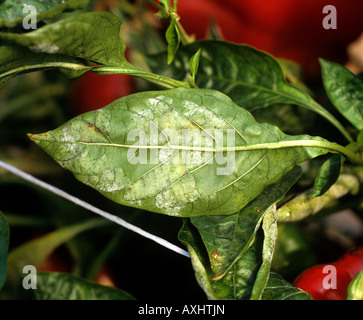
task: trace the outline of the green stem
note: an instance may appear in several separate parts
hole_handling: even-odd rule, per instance
[[[312,102],[315,106],[315,111],[320,115],[326,119],[338,129],[344,136],[349,142],[354,142],[354,140],[349,133],[337,119],[325,109],[318,103],[314,100]]]
[[[99,74],[122,74],[134,76],[148,81],[162,86],[168,89],[176,88],[181,87],[190,87],[189,83],[172,79],[164,76],[148,72],[141,70],[130,64],[124,64],[123,66],[119,66],[105,65],[94,67],[92,68],[92,72]]]
[[[6,77],[18,74],[22,72],[30,72],[28,71],[43,69],[43,70],[47,69],[60,68],[74,70],[85,70],[90,69],[90,67],[83,65],[74,63],[62,62],[48,62],[44,63],[30,65],[26,65],[15,68],[12,69],[6,72],[1,73],[0,78],[6,78]]]

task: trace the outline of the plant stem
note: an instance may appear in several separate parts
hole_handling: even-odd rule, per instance
[[[326,110],[318,103],[314,100],[312,100],[316,108],[315,109],[317,113],[326,119],[338,129],[349,142],[354,142],[354,140],[349,133],[337,119],[331,114]]]
[[[99,74],[122,74],[134,76],[148,81],[162,86],[168,89],[176,88],[181,87],[190,87],[189,83],[172,79],[164,76],[148,72],[141,70],[130,64],[124,64],[123,66],[119,66],[105,65],[94,67],[92,68],[92,72]]]
[[[311,189],[297,196],[280,207],[276,212],[278,222],[290,222],[299,221],[317,213],[326,208],[336,205],[338,200],[349,193],[354,195],[358,193],[360,184],[358,179],[356,176],[348,174],[342,174],[334,185],[325,193],[318,197],[312,198],[313,190]]]

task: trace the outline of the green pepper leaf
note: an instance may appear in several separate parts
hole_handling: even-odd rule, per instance
[[[267,209],[263,219],[262,227],[264,232],[264,237],[262,253],[262,263],[257,274],[255,282],[252,291],[250,299],[253,300],[261,300],[262,296],[267,284],[269,278],[272,261],[276,242],[277,238],[277,231],[276,208],[276,203]]]
[[[331,156],[328,160],[324,162],[320,169],[317,177],[314,184],[314,191],[311,197],[312,198],[322,195],[329,190],[332,185],[338,180],[340,173],[341,166],[342,162],[342,156],[338,154]]]
[[[125,55],[126,46],[119,36],[121,24],[121,19],[111,13],[105,12],[86,12],[63,19],[30,32],[18,34],[12,33],[0,32],[0,38],[17,45],[26,47],[36,53],[59,54],[77,58],[81,58],[104,64],[116,64],[121,65],[126,62]]]
[[[7,269],[8,252],[9,242],[9,235],[10,233],[8,225],[6,220],[5,217],[1,211],[0,212],[0,290],[4,284],[6,279]]]
[[[359,130],[363,130],[363,80],[341,65],[321,59],[319,59],[322,69],[323,83],[328,96],[331,101],[340,113],[352,124]]]
[[[28,1],[20,0],[4,0],[0,5],[0,27],[6,27],[11,28],[22,22],[24,17],[28,14],[23,12],[25,6],[33,6],[36,10],[36,18],[37,22],[44,20],[50,19],[54,18],[63,12],[85,8],[89,2],[89,0],[26,0]]]
[[[336,126],[349,141],[353,140],[342,125],[325,109],[315,101],[309,94],[286,82],[284,73],[280,65],[271,55],[246,45],[240,45],[214,40],[206,40],[192,43],[178,50],[174,63],[168,66],[163,63],[162,56],[151,56],[147,58],[151,69],[157,73],[164,73],[180,80],[188,78],[189,68],[189,59],[197,50],[202,49],[196,83],[197,87],[214,89],[222,92],[229,96],[236,104],[251,111],[255,109],[278,103],[285,103],[299,105],[319,114]]]
[[[37,289],[34,290],[36,298],[39,300],[134,300],[135,298],[125,291],[93,282],[74,275],[69,274],[46,272],[39,272],[37,275]]]
[[[78,76],[89,70],[91,68],[83,64],[83,63],[78,59],[58,54],[51,54],[53,55],[35,53],[26,48],[14,46],[0,46],[0,87],[6,84],[12,78],[21,73],[58,68],[61,70],[68,70],[70,76]]]
[[[210,299],[249,299],[262,262],[261,255],[263,251],[263,239],[262,234],[258,232],[263,217],[272,204],[281,199],[301,175],[300,167],[296,167],[275,184],[268,187],[253,201],[245,208],[238,213],[227,217],[223,216],[203,216],[189,219],[193,224],[186,220],[178,236],[180,241],[187,246],[198,281]],[[265,224],[266,232],[271,232],[266,223]],[[266,241],[266,247],[270,241]],[[264,249],[267,254],[269,250]]]
[[[216,91],[204,89],[179,88],[165,91],[144,92],[131,95],[115,101],[108,106],[76,117],[57,129],[41,134],[30,134],[29,137],[49,154],[63,167],[73,172],[76,178],[99,191],[105,196],[120,204],[180,217],[190,217],[208,214],[213,215],[225,215],[237,212],[257,196],[268,185],[277,181],[297,164],[326,153],[325,144],[333,145],[322,138],[304,135],[296,136],[288,136],[272,125],[257,123],[248,111],[239,107],[228,97]]]

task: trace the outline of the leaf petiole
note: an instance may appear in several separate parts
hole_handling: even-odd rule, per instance
[[[100,74],[122,74],[134,76],[148,81],[159,85],[168,89],[176,88],[181,87],[190,87],[190,84],[186,82],[176,80],[160,75],[141,70],[134,66],[130,64],[124,64],[120,66],[104,65],[91,68],[93,73]]]

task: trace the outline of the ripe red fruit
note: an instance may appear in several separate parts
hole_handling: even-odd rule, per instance
[[[313,299],[318,300],[344,300],[346,296],[346,291],[350,281],[352,280],[351,276],[349,275],[343,267],[332,264],[330,265],[322,265],[317,265],[306,270],[298,276],[294,282],[295,286],[305,291],[309,292]],[[331,266],[336,267],[332,270]]]
[[[322,264],[314,266],[306,270],[296,278],[293,284],[299,288],[310,293],[315,300],[345,300],[348,285],[359,271],[363,270],[363,246],[360,246],[349,251],[335,262],[328,265]]]
[[[351,249],[335,262],[335,264],[345,268],[352,278],[354,278],[357,273],[362,270],[363,270],[363,246],[362,246]]]

